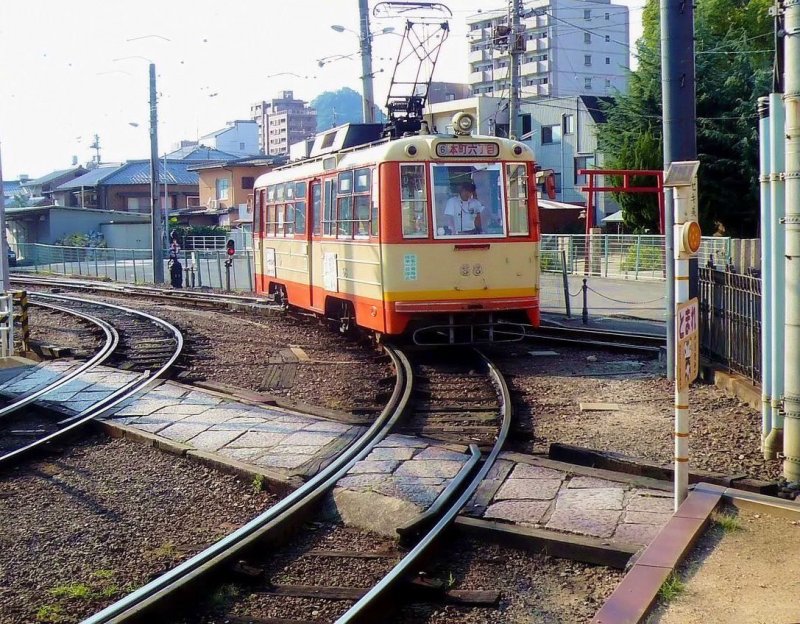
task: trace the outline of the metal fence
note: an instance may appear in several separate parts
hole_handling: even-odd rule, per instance
[[[139,284],[153,283],[153,267],[151,250],[141,249],[99,248],[70,247],[35,244],[18,244],[12,246],[17,255],[17,270],[40,273],[104,278],[119,282]],[[225,266],[226,254],[224,250],[188,251],[179,252],[186,287],[206,287],[223,290],[227,283],[227,272]],[[239,249],[234,256],[230,274],[231,289],[252,291],[254,287],[253,278],[253,251]],[[166,276],[170,275],[167,260],[164,260],[164,271]],[[168,257],[168,251],[164,250],[164,258]]]
[[[699,269],[699,294],[701,351],[703,355],[735,372],[745,375],[755,383],[761,382],[761,280],[757,277],[706,266]]]
[[[558,261],[560,251],[565,253],[568,273],[574,275],[594,276],[640,280],[650,279],[663,280],[665,276],[665,240],[663,235],[614,235],[610,234],[586,235],[561,235],[545,234],[541,236],[542,271],[561,270]],[[704,237],[698,257],[701,265],[707,264],[711,258],[718,263],[725,263],[730,255],[731,238]]]

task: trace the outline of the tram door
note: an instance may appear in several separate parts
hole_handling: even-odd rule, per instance
[[[315,288],[315,281],[320,278],[321,274],[320,254],[321,234],[322,194],[322,186],[319,179],[311,182],[310,191],[310,217],[311,225],[308,229],[309,233],[308,266],[308,275],[309,299],[311,307],[319,310],[324,309],[324,298],[321,292],[321,288]]]

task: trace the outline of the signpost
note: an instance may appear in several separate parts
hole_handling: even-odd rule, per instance
[[[673,188],[674,210],[673,236],[675,269],[674,273],[676,301],[675,330],[675,419],[674,442],[674,507],[676,511],[688,494],[689,430],[689,384],[696,379],[698,373],[699,347],[698,328],[699,314],[697,298],[689,299],[689,260],[696,256],[701,244],[702,234],[698,221],[697,188],[697,173],[700,161],[671,162],[664,180],[664,187]]]
[[[697,378],[699,369],[699,343],[698,320],[699,307],[697,298],[693,298],[677,307],[676,322],[676,336],[677,340],[676,359],[676,383],[679,391],[688,390],[689,385]]]

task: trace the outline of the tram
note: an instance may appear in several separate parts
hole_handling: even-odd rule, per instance
[[[287,304],[331,319],[344,331],[357,326],[381,336],[407,335],[420,344],[456,344],[506,340],[521,337],[524,325],[539,323],[539,230],[534,155],[526,144],[498,137],[471,135],[475,119],[464,112],[453,117],[453,134],[418,134],[392,139],[370,138],[368,125],[346,125],[317,135],[311,157],[276,169],[258,177],[254,189],[255,282],[257,290]]]

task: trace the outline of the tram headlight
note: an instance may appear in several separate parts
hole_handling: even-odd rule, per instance
[[[465,112],[460,112],[453,116],[452,124],[455,134],[460,135],[469,135],[473,128],[475,120],[473,116]]]

